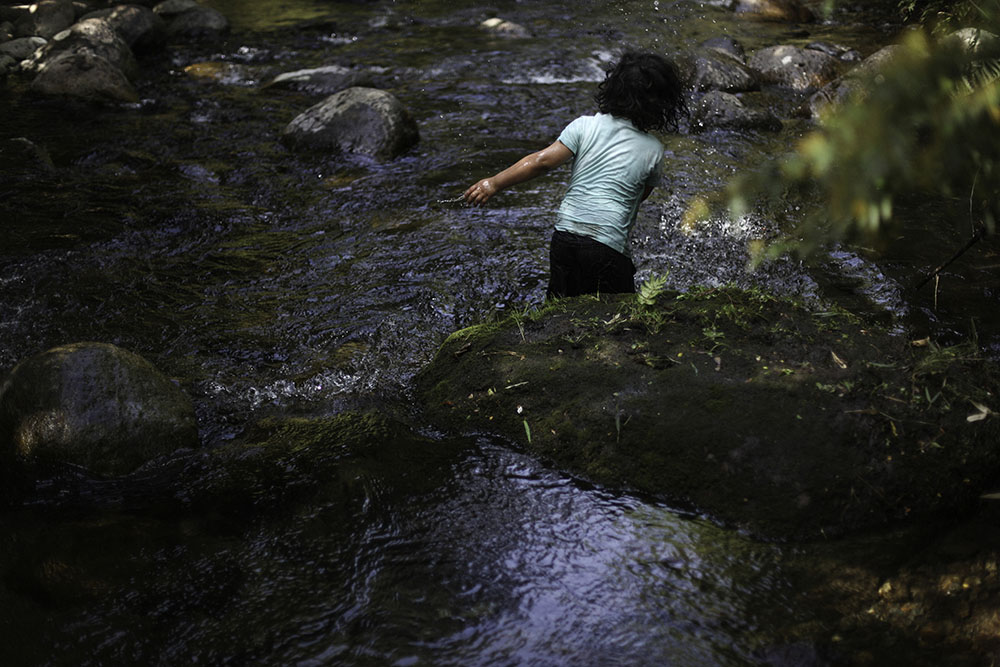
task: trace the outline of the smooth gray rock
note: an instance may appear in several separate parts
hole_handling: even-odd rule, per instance
[[[31,57],[36,51],[47,43],[46,39],[35,36],[30,37],[17,38],[0,44],[0,53],[11,57],[18,61],[25,60]]]
[[[35,75],[30,86],[31,90],[42,95],[72,98],[97,102],[135,102],[139,97],[130,83],[138,73],[138,66],[130,48],[106,20],[93,18],[78,22],[72,28],[57,35],[29,61],[25,61],[25,71]]]
[[[417,142],[420,137],[416,124],[396,97],[386,91],[362,87],[352,87],[331,96],[297,116],[282,132],[282,140],[292,147],[316,150],[339,151],[363,154],[382,160],[390,159],[400,154]]]
[[[138,102],[138,96],[132,84],[122,71],[105,59],[87,51],[72,53],[63,53],[45,62],[30,85],[30,90],[43,96],[69,98],[92,102]]]
[[[743,92],[759,89],[760,85],[757,74],[736,57],[725,52],[713,49],[704,49],[695,53],[677,58],[678,69],[681,77],[687,87],[696,91],[721,90],[727,92]]]
[[[818,89],[835,79],[839,73],[839,60],[823,52],[787,45],[780,45],[759,50],[751,55],[747,64],[760,78],[761,83],[782,86],[797,91],[804,92]]]
[[[21,464],[73,464],[100,475],[116,476],[129,473],[155,458],[198,445],[197,425],[192,403],[182,390],[138,355],[112,345],[87,342],[56,347],[22,362],[14,368],[0,387],[0,460],[4,466],[15,467]]]
[[[166,45],[166,24],[163,19],[149,8],[139,5],[129,4],[100,10],[86,14],[81,20],[92,18],[101,18],[107,21],[118,33],[134,52],[144,52],[157,50]]]
[[[26,68],[29,72],[42,73],[47,64],[62,56],[71,55],[76,56],[85,55],[102,59],[121,72],[127,79],[132,80],[138,75],[139,69],[133,53],[127,44],[107,20],[94,18],[84,20],[74,24],[71,28],[56,35],[36,53],[31,62]]]

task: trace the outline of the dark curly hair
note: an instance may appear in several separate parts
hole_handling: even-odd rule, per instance
[[[605,80],[599,86],[595,100],[601,112],[629,120],[640,130],[646,132],[653,130],[676,132],[680,118],[687,115],[687,108],[680,79],[676,69],[670,61],[658,54],[627,51],[607,73]]]

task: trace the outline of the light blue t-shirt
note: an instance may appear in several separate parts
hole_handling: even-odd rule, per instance
[[[645,188],[656,184],[664,147],[654,136],[636,129],[630,121],[607,114],[580,117],[570,123],[557,139],[574,153],[571,180],[559,209],[556,229],[590,237],[627,255],[628,236]]]

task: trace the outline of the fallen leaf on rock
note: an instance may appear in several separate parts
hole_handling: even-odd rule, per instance
[[[967,422],[973,422],[980,421],[986,419],[993,412],[989,408],[975,401],[970,401],[977,410],[977,412],[967,416]]]

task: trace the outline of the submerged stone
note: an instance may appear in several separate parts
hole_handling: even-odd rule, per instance
[[[779,131],[783,128],[780,119],[768,110],[753,109],[746,107],[736,95],[720,91],[714,90],[707,93],[692,106],[691,117],[692,131],[697,132],[719,129],[741,131]]]
[[[10,180],[41,175],[49,175],[55,173],[55,166],[48,151],[34,142],[24,137],[17,137],[0,141],[0,173]]]
[[[371,87],[373,83],[373,79],[369,73],[338,65],[328,65],[323,67],[292,71],[280,74],[265,86],[269,88],[300,90],[314,94],[333,94],[354,86]]]
[[[434,422],[460,432],[488,432],[503,436],[566,469],[611,486],[659,496],[768,537],[829,535],[914,517],[946,514],[975,507],[980,491],[1000,470],[1000,453],[995,446],[1000,429],[995,415],[974,422],[965,419],[977,406],[997,408],[1000,374],[970,349],[917,348],[843,312],[815,312],[765,294],[728,289],[706,289],[687,294],[663,294],[655,305],[641,305],[633,295],[601,300],[590,297],[558,301],[534,316],[474,327],[452,334],[417,380],[418,390]]]
[[[170,492],[194,508],[203,508],[244,519],[282,504],[293,503],[320,491],[327,499],[338,498],[346,502],[365,497],[367,481],[377,480],[380,488],[404,494],[430,492],[447,483],[455,455],[466,445],[458,440],[435,440],[416,433],[406,424],[374,412],[350,412],[326,417],[267,418],[254,424],[236,441],[203,454],[187,468],[181,479],[182,489]]]

